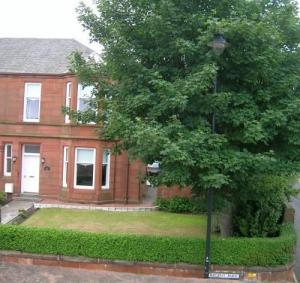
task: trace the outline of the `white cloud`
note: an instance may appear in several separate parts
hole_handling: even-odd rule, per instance
[[[79,4],[81,0],[0,0],[0,37],[25,37],[48,38],[73,38],[92,48],[98,52],[102,48],[97,44],[90,44],[88,32],[83,30],[83,28],[78,21],[75,9]],[[84,0],[85,3],[91,4],[92,0]]]

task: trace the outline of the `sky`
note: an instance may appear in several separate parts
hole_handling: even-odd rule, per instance
[[[98,44],[90,44],[88,32],[84,31],[77,19],[77,15],[75,9],[79,4],[81,0],[0,0],[0,37],[24,37],[47,38],[73,38],[88,46],[97,52],[101,52],[101,46]],[[92,4],[92,0],[84,0],[82,1],[90,5]],[[300,8],[300,0],[298,0],[299,6]]]
[[[75,9],[81,1],[79,0],[0,0],[0,37],[23,37],[46,38],[73,38],[90,47],[100,53],[101,47],[97,44],[90,44],[88,32],[83,30],[83,28],[78,21]],[[92,4],[92,0],[84,0],[84,2],[90,5]]]

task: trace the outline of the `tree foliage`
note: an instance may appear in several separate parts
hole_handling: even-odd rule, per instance
[[[90,33],[91,40],[103,45],[100,63],[86,62],[77,54],[73,62],[73,68],[85,83],[94,85],[97,90],[97,101],[100,108],[98,115],[102,130],[101,138],[120,141],[119,150],[127,150],[132,159],[139,159],[147,164],[159,159],[162,173],[155,179],[158,184],[189,186],[196,192],[208,187],[223,188],[225,192],[238,192],[240,182],[256,175],[289,174],[297,171],[300,158],[300,25],[295,2],[290,0],[188,0],[96,0],[94,9],[83,4],[78,8],[79,20]],[[220,57],[216,57],[208,46],[216,32],[222,32],[230,45]],[[211,115],[215,111],[217,133],[211,133]],[[213,82],[217,73],[218,79],[218,95],[213,95]]]

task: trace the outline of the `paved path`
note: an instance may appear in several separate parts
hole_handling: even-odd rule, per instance
[[[33,206],[33,202],[31,201],[25,201],[17,200],[13,200],[1,208],[1,224],[6,224],[15,218],[19,215],[19,210],[27,210]]]
[[[295,261],[294,271],[296,275],[298,281],[300,282],[300,196],[298,195],[297,197],[292,199],[292,206],[294,207],[295,211],[295,228],[297,233],[298,239],[296,248]]]
[[[140,275],[134,274],[103,271],[91,271],[69,268],[52,267],[28,265],[6,264],[0,264],[0,283],[16,282],[19,283],[30,283],[34,282],[39,283],[98,283],[157,283],[213,283],[215,280],[210,280],[191,278],[166,277],[149,275]],[[239,281],[216,280],[217,283],[238,283],[242,281]]]
[[[74,209],[93,210],[114,211],[118,212],[121,211],[131,211],[138,212],[151,211],[157,209],[150,202],[146,203],[136,204],[117,204],[113,203],[109,204],[89,204],[71,203],[67,203],[62,201],[49,199],[43,199],[43,200],[39,202],[35,202],[34,205],[35,208],[53,208]]]

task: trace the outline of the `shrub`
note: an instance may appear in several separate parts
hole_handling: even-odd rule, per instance
[[[234,196],[234,211],[233,218],[234,230],[237,235],[248,237],[256,237],[277,236],[279,232],[284,206],[287,199],[287,195],[290,195],[291,191],[288,179],[286,177],[276,176],[256,176],[245,182],[244,188],[241,189],[239,193]]]
[[[169,211],[169,204],[170,200],[166,198],[158,198],[155,200],[155,204],[159,210],[164,211]]]
[[[171,198],[158,198],[155,203],[159,210],[164,211],[176,213],[194,213],[192,214],[206,213],[207,211],[207,200],[205,195],[200,195],[202,196],[194,196],[190,198],[188,197],[183,197],[175,196]],[[220,196],[215,194],[214,197],[214,203],[213,207],[214,211],[218,211],[226,205],[225,200],[220,198]]]
[[[167,263],[177,263],[202,264],[204,259],[205,239],[182,237],[169,237],[141,235],[136,235],[100,234],[67,230],[60,230],[45,228],[38,228],[8,225],[0,225],[0,250],[12,250],[31,253],[60,255],[71,256],[84,256],[94,258],[99,258],[109,260],[120,260],[154,262]],[[282,227],[282,232],[280,237],[274,238],[212,238],[212,264],[226,265],[265,266],[273,266],[286,264],[291,262],[296,239],[293,225],[289,224]]]
[[[0,204],[1,204],[5,203],[6,199],[6,193],[4,192],[0,192]]]

